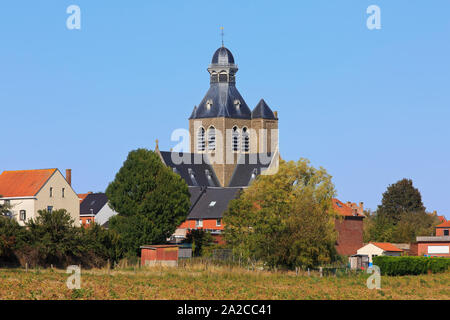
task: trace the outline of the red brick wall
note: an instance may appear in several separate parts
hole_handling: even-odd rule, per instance
[[[196,229],[203,229],[218,230],[222,230],[224,229],[223,220],[221,222],[221,226],[216,226],[216,223],[217,219],[204,219],[203,222],[203,227],[196,227],[196,221],[194,220],[187,220],[181,224],[178,228],[183,229],[181,228]]]
[[[363,245],[363,217],[346,217],[343,219],[337,219],[335,222],[335,227],[338,234],[338,238],[336,248],[337,252],[342,255],[351,255],[356,254],[358,249],[360,249]]]
[[[444,230],[450,230],[450,228],[436,228],[436,236],[444,236]]]
[[[450,243],[438,242],[434,243],[429,242],[425,243],[418,243],[418,251],[417,255],[419,256],[428,255],[428,246],[449,246],[450,244]],[[450,254],[431,254],[434,256],[441,256],[450,257]]]

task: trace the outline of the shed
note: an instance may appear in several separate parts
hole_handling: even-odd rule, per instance
[[[403,250],[397,247],[391,243],[378,243],[374,242],[368,244],[357,250],[357,255],[367,255],[369,258],[369,265],[370,267],[373,261],[372,258],[376,256],[384,255],[393,256],[399,256],[402,254]]]
[[[178,264],[178,257],[179,245],[145,245],[140,247],[141,249],[141,266],[155,266],[153,265],[171,266],[176,267]]]

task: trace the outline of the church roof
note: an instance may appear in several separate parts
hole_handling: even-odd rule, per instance
[[[189,186],[204,186],[219,187],[220,183],[218,180],[212,167],[208,162],[206,154],[199,154],[187,153],[173,152],[159,151],[166,165],[172,168],[173,171],[181,176]],[[184,159],[187,161],[179,161],[182,163],[174,162],[174,159]]]
[[[260,119],[258,118],[267,119],[271,119],[276,120],[276,118],[274,114],[270,108],[264,100],[265,99],[261,99],[257,105],[253,110],[251,114],[252,119]]]
[[[251,119],[251,111],[237,89],[234,84],[228,83],[212,83],[208,91],[195,111],[191,116],[190,119],[222,117],[244,119]]]
[[[224,47],[220,47],[220,48],[216,50],[213,56],[211,63],[214,64],[225,65],[234,64],[234,58],[230,50]]]
[[[237,165],[230,180],[229,187],[245,187],[249,186],[252,181],[265,170],[269,167],[273,157],[271,153],[267,153],[264,158],[264,154],[241,154],[238,160]]]

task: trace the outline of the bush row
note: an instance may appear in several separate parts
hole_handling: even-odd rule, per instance
[[[426,257],[404,256],[399,257],[385,256],[378,256],[373,258],[373,264],[379,267],[382,275],[388,275],[392,276],[403,275],[414,275],[425,274],[429,272],[435,273],[444,272],[450,268],[450,258],[440,257]]]
[[[69,265],[76,264],[87,268],[104,266],[109,260],[111,264],[122,257],[120,238],[117,234],[109,230],[104,229],[95,223],[87,229],[75,227],[69,213],[64,210],[56,210],[51,213],[45,210],[39,212],[38,217],[26,223],[26,226],[21,226],[14,220],[0,215],[0,266],[9,266],[14,267],[27,265],[31,267],[38,266],[47,267],[51,265],[64,268]]]

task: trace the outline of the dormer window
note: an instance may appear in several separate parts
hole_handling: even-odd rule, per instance
[[[207,110],[210,110],[213,103],[211,99],[210,99],[206,101],[206,106]]]
[[[191,179],[194,186],[198,186],[198,182],[196,180],[194,172],[191,168],[188,168],[188,173]]]
[[[237,110],[241,109],[240,108],[241,102],[240,101],[236,99],[235,101],[234,99],[234,104]]]

